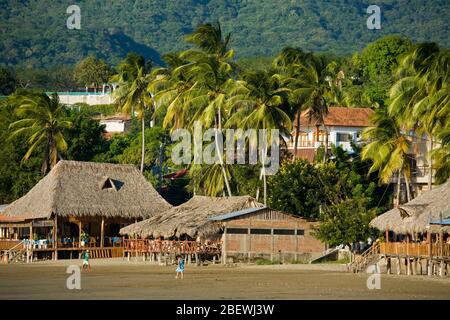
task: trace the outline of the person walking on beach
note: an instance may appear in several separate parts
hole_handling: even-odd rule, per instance
[[[181,275],[181,279],[183,279],[184,275],[184,259],[180,256],[178,256],[178,265],[176,271],[176,277],[174,278],[178,279],[179,275]]]
[[[88,269],[90,271],[91,269],[89,261],[89,250],[85,250],[82,254],[83,263],[82,268],[83,270]]]

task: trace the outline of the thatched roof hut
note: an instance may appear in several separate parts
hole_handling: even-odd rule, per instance
[[[163,211],[170,209],[171,205],[165,201],[145,178],[134,166],[102,163],[67,161],[62,160],[24,196],[5,208],[2,214],[12,217],[22,217],[26,219],[51,219],[54,215],[61,216],[94,216],[132,218],[146,218]]]
[[[450,212],[450,181],[447,182],[421,195],[407,203],[400,206],[400,207],[392,209],[372,220],[370,225],[382,231],[389,230],[399,234],[404,234],[423,233],[427,231],[427,226],[429,226],[431,221],[445,218]]]
[[[204,236],[218,232],[221,226],[220,223],[209,220],[209,218],[218,215],[248,208],[263,207],[263,205],[250,196],[218,197],[195,196],[188,201],[163,213],[154,216],[148,219],[128,226],[121,229],[120,232],[123,235],[137,236],[143,238],[152,236],[157,237],[161,236],[167,237],[187,235],[193,238],[197,236]]]

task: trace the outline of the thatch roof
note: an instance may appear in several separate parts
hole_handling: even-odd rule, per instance
[[[420,233],[424,233],[432,220],[439,220],[443,214],[442,218],[446,218],[446,214],[450,213],[450,179],[449,181],[439,186],[434,187],[431,191],[426,192],[407,203],[388,211],[372,220],[370,225],[382,231],[388,229],[397,233],[402,234],[418,232]]]
[[[161,236],[165,237],[180,236],[185,234],[191,237],[202,236],[215,233],[220,230],[221,224],[207,219],[217,215],[254,207],[264,207],[250,196],[218,197],[195,196],[188,201],[163,213],[154,216],[146,220],[133,224],[121,229],[120,233],[124,235],[137,236],[143,238],[152,236],[157,237]]]
[[[134,166],[102,163],[67,161],[62,160],[24,196],[8,206],[2,213],[8,216],[26,217],[28,219],[44,218],[48,219],[55,215],[62,216],[96,216],[134,218],[147,218],[157,213],[170,209],[171,205],[165,201],[145,178]]]

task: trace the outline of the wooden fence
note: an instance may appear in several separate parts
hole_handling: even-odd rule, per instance
[[[438,244],[418,243],[407,243],[392,242],[388,243],[380,243],[380,253],[387,255],[411,256],[420,257],[446,257],[450,258],[450,244]]]
[[[195,241],[182,241],[160,240],[138,239],[124,239],[123,244],[124,252],[139,253],[165,253],[184,254],[207,253],[216,254],[221,252],[221,243],[219,242],[203,243]]]
[[[21,240],[0,240],[0,250],[9,250],[14,247],[20,244]],[[24,247],[22,246],[20,249],[21,249]]]

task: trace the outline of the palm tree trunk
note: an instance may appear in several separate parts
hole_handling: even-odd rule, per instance
[[[265,162],[265,151],[264,149],[263,164],[262,168],[263,172],[263,189],[264,201],[264,205],[267,206],[267,183],[266,179]]]
[[[431,135],[429,135],[429,148],[428,152],[429,156],[429,165],[428,182],[428,189],[431,190],[432,190],[432,184],[433,172],[432,159],[431,152],[433,148],[433,139]]]
[[[409,180],[407,176],[406,171],[403,171],[406,187],[407,195],[408,202],[412,200],[411,198],[411,194],[410,189]]]
[[[325,130],[325,145],[324,152],[323,163],[325,164],[327,159],[328,145],[329,141],[328,140],[328,131],[326,126],[324,126]]]
[[[259,198],[260,189],[260,186],[258,185],[256,192],[256,196],[255,198],[257,202]],[[263,173],[262,168],[260,172],[259,180],[262,180],[262,177]]]
[[[396,201],[396,205],[399,206],[400,204],[400,197],[401,181],[401,172],[402,171],[398,170],[397,183],[397,190]]]
[[[218,118],[216,123],[215,138],[216,150],[219,161],[221,167],[224,180],[227,190],[228,195],[231,197],[232,195],[231,190],[226,172],[223,160],[222,155],[219,151],[218,134],[219,130],[221,130],[221,116],[220,107],[218,110]]]
[[[295,162],[297,155],[298,143],[300,128],[300,120],[301,110],[300,108],[297,112],[296,119],[296,126],[294,142],[294,150],[293,161],[291,162]]]
[[[142,113],[141,118],[141,127],[142,125],[141,131],[142,137],[141,135],[142,140],[141,151],[141,163],[140,170],[142,174],[144,170],[145,152],[145,126],[144,113]]]

